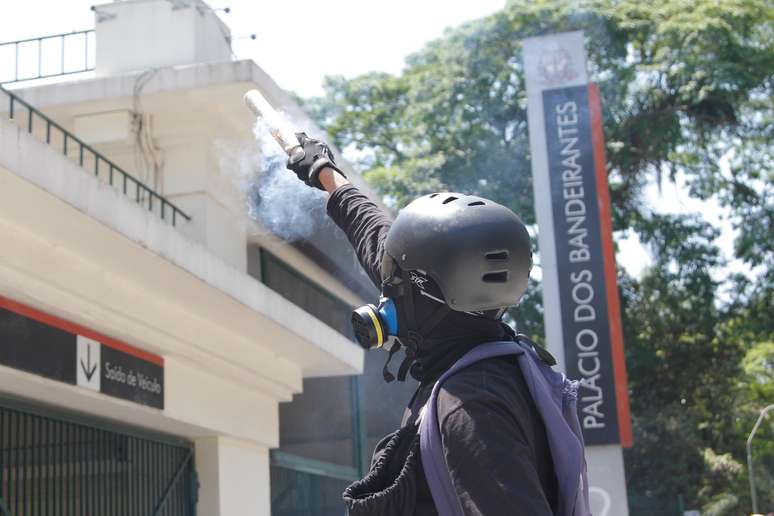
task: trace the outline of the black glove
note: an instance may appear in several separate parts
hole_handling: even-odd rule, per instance
[[[298,149],[292,153],[287,162],[287,168],[295,173],[299,179],[308,185],[323,190],[324,188],[319,181],[319,174],[322,169],[327,167],[335,170],[345,177],[347,177],[340,168],[336,166],[333,153],[327,144],[317,139],[309,138],[304,132],[298,132],[296,136],[301,146],[301,150]]]

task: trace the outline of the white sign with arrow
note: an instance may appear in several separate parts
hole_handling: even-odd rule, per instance
[[[101,344],[94,340],[77,334],[77,355],[76,359],[77,381],[78,386],[100,392],[101,384],[101,373],[100,369],[101,353]]]

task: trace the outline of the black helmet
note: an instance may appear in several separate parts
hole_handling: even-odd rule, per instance
[[[437,284],[448,306],[455,311],[475,312],[497,309],[517,304],[526,290],[532,263],[530,239],[525,225],[511,210],[504,206],[484,198],[449,192],[441,192],[420,197],[401,210],[388,233],[385,244],[385,261],[382,272],[386,279],[392,272],[392,261],[403,271],[420,270],[432,278]]]

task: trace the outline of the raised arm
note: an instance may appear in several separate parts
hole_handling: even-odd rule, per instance
[[[386,234],[392,222],[388,215],[347,180],[345,175],[336,164],[333,153],[325,142],[311,138],[303,133],[296,133],[301,148],[290,155],[287,166],[297,177],[308,185],[325,191],[330,194],[327,207],[328,214],[347,236],[361,264],[377,288],[381,288],[381,262]]]
[[[381,288],[381,263],[386,234],[391,225],[392,221],[388,215],[340,174],[333,169],[325,168],[319,174],[320,183],[330,195],[327,206],[328,214],[347,236],[362,266],[377,287]]]

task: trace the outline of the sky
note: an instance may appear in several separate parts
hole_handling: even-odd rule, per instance
[[[230,8],[229,14],[219,10],[219,15],[231,28],[234,53],[238,59],[253,59],[282,87],[304,96],[321,95],[325,75],[341,75],[352,77],[370,71],[400,73],[406,56],[418,50],[426,43],[441,36],[445,29],[492,13],[505,5],[505,0],[327,0],[295,0],[291,2],[259,0],[213,0],[208,3],[214,9]],[[0,0],[0,43],[15,40],[94,28],[94,14],[90,8],[95,2],[87,0]],[[665,182],[661,189],[652,184],[646,195],[650,204],[672,212],[704,212],[723,230],[717,244],[730,256],[734,234],[728,224],[721,223],[717,206],[690,199],[684,187]],[[619,240],[618,259],[631,274],[638,275],[650,262],[646,252],[635,237]],[[741,265],[737,264],[731,268],[739,271]],[[4,58],[0,52],[0,70]]]
[[[446,28],[487,15],[505,6],[505,0],[297,0],[290,1],[261,0],[215,0],[207,2],[215,9],[230,8],[230,13],[219,12],[220,17],[231,27],[234,52],[239,59],[254,59],[280,86],[306,97],[322,93],[323,78],[327,75],[355,76],[370,71],[400,72],[405,56],[421,48],[425,43],[441,36]],[[39,36],[94,28],[94,16],[90,6],[106,2],[83,0],[0,0],[0,43]],[[255,33],[255,41],[249,38]]]

